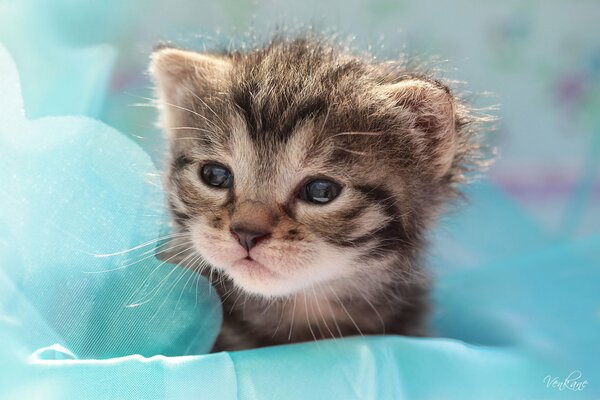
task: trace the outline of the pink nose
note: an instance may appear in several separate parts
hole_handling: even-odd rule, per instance
[[[231,231],[233,235],[246,250],[249,251],[254,247],[261,241],[267,239],[272,235],[270,231],[261,230],[251,227],[240,224],[236,224],[231,226]]]

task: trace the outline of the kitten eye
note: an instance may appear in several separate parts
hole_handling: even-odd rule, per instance
[[[338,196],[341,190],[341,186],[334,182],[324,179],[316,179],[307,183],[302,189],[300,193],[300,198],[305,201],[317,204],[325,204],[330,202]]]
[[[201,169],[201,175],[202,179],[207,185],[220,188],[231,188],[233,181],[233,174],[226,168],[220,165],[216,164],[205,164]]]

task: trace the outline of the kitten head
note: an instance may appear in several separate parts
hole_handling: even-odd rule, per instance
[[[424,233],[445,200],[454,193],[454,185],[461,181],[478,147],[469,140],[471,130],[466,128],[468,114],[446,86],[434,79],[410,72],[392,63],[381,63],[355,56],[318,40],[306,39],[274,41],[264,48],[243,52],[210,54],[163,47],[153,53],[150,71],[155,81],[162,126],[171,145],[166,184],[173,220],[181,230],[189,233],[196,250],[204,259],[246,291],[268,297],[286,295],[311,287],[370,287],[394,277],[411,278],[422,246]]]

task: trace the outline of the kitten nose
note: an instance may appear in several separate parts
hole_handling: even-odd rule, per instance
[[[254,227],[248,226],[241,224],[236,224],[231,227],[232,233],[243,247],[248,251],[249,251],[259,243],[259,242],[268,238],[271,236],[271,232],[269,231],[258,229]]]

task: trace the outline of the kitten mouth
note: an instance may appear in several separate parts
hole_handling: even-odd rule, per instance
[[[233,263],[233,270],[234,274],[243,277],[253,279],[259,279],[259,280],[278,277],[274,271],[272,271],[261,263],[255,260],[248,256]]]

